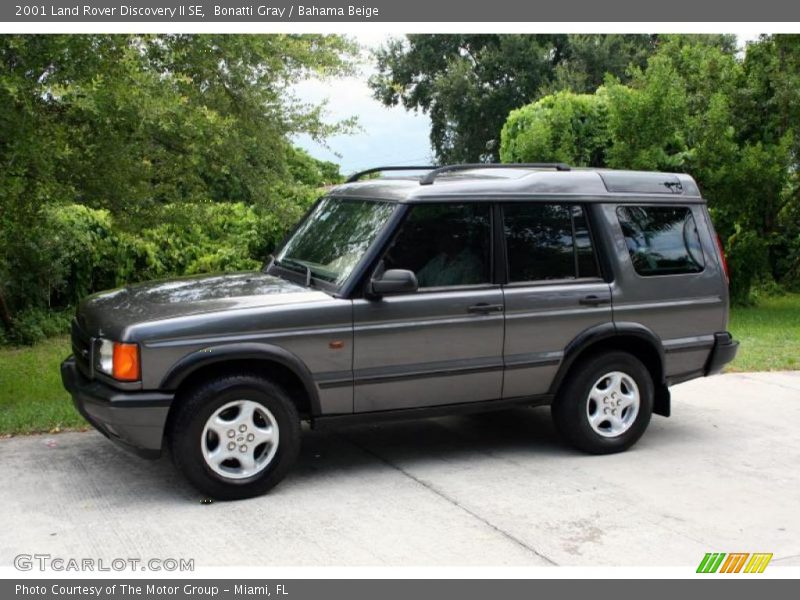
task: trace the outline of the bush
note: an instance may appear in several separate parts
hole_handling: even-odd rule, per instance
[[[730,290],[731,303],[742,305],[754,304],[753,286],[760,281],[764,281],[771,278],[770,274],[767,243],[753,231],[745,230],[737,224],[735,233],[729,238],[727,246],[727,258],[731,273]]]
[[[502,130],[500,154],[502,162],[564,162],[575,165],[588,166],[602,166],[604,158],[604,152],[609,142],[606,122],[607,98],[602,87],[596,94],[577,94],[567,91],[560,92],[511,112]]]
[[[41,257],[48,262],[50,275],[48,283],[48,306],[61,306],[74,304],[84,296],[95,290],[113,285],[114,281],[112,274],[115,269],[114,253],[118,243],[110,213],[105,210],[96,210],[80,205],[48,207],[44,214],[44,227],[37,230]]]
[[[14,317],[14,327],[10,332],[0,328],[0,344],[21,345],[31,345],[53,336],[68,333],[74,310],[69,308],[61,311],[51,311],[37,308],[24,311]]]
[[[160,223],[137,232],[123,231],[118,232],[118,246],[114,257],[116,268],[114,275],[116,284],[176,275],[258,268],[266,253],[265,248],[273,242],[275,235],[269,231],[270,217],[260,215],[252,208],[240,203],[230,204],[196,204],[170,205],[161,210],[158,216]]]
[[[71,312],[63,311],[90,293],[138,281],[192,274],[259,269],[271,251],[319,194],[319,190],[309,186],[284,186],[270,211],[239,203],[194,203],[168,204],[151,212],[147,223],[138,228],[115,219],[109,212],[75,204],[48,207],[42,210],[37,225],[22,235],[0,270],[0,280],[13,316],[13,328],[7,331],[0,325],[0,344],[17,343],[28,344],[67,330]]]

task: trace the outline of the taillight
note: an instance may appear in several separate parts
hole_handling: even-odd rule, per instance
[[[722,241],[718,233],[716,236],[716,241],[721,264],[722,264],[723,269],[726,280],[726,283],[730,284],[730,277],[728,264]]]
[[[139,349],[137,344],[121,343],[115,342],[113,346],[113,369],[112,376],[116,379],[122,381],[137,381],[140,377]]]

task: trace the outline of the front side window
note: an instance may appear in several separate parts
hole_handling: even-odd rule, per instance
[[[583,208],[579,205],[535,203],[507,203],[503,208],[509,275],[510,283],[597,277],[599,272]]]
[[[328,198],[324,198],[317,205],[276,256],[275,262],[279,267],[305,274],[338,287],[342,285],[376,238],[395,208],[392,203]]]
[[[617,209],[617,214],[631,259],[636,272],[644,276],[696,273],[704,269],[704,258],[697,228],[692,212],[688,207],[664,206],[622,206]]]
[[[465,203],[461,204],[419,204],[412,207],[396,238],[384,258],[384,269],[405,269],[415,272],[420,288],[431,288],[451,286],[480,285],[491,282],[491,221],[489,204],[481,203]]]

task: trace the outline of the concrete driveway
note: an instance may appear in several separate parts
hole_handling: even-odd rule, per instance
[[[559,444],[546,409],[521,409],[495,414],[359,427],[332,433],[306,431],[300,461],[294,472],[268,496],[240,502],[208,504],[174,472],[168,459],[148,462],[123,452],[94,432],[13,438],[0,441],[0,501],[3,519],[0,541],[0,565],[7,567],[18,553],[46,553],[66,558],[194,558],[197,566],[240,565],[629,565],[695,566],[706,552],[773,552],[772,566],[800,564],[800,372],[723,375],[673,387],[673,418],[655,417],[643,439],[628,453],[599,457],[581,455]]]

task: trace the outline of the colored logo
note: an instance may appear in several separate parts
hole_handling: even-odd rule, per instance
[[[697,573],[763,573],[773,556],[773,553],[706,553],[696,570]]]

